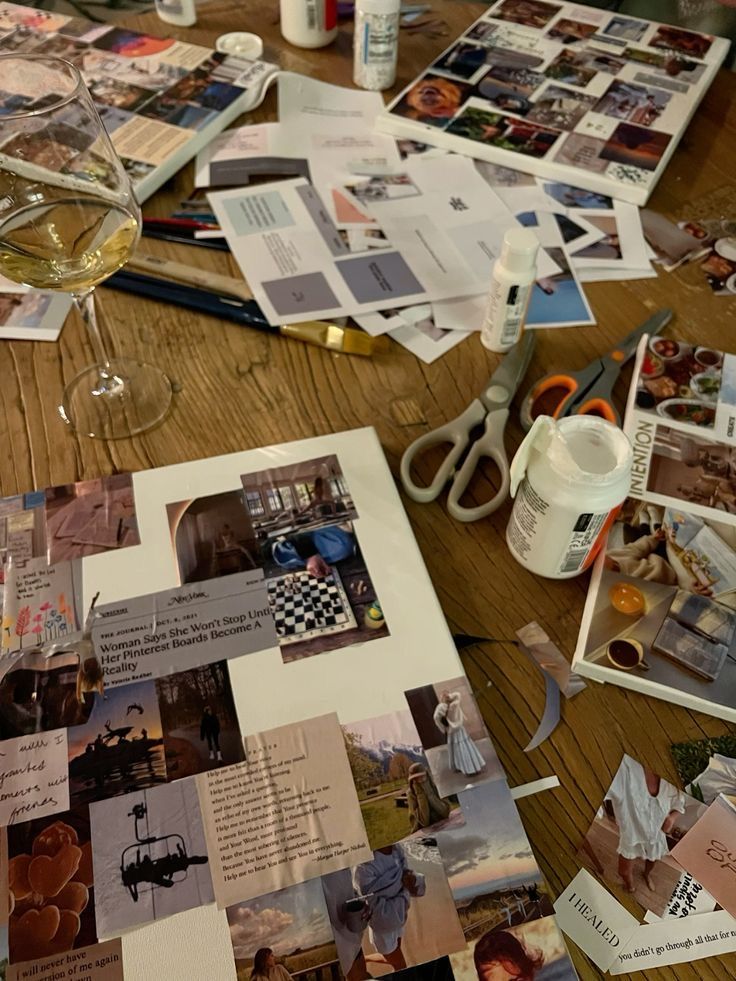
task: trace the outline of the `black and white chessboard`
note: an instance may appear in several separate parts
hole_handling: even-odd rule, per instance
[[[268,595],[275,622],[276,631],[282,645],[343,631],[357,626],[344,587],[336,570],[332,569],[331,574],[319,580],[305,571],[284,574],[268,580]]]

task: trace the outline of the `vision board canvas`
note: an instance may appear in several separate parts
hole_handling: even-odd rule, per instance
[[[498,0],[415,79],[377,119],[377,129],[401,137],[410,138],[641,205],[645,204],[729,49],[729,40],[577,4],[531,0]]]
[[[227,56],[206,47],[174,39],[144,34],[116,26],[4,2],[0,4],[0,55],[29,54],[62,57],[79,69],[114,145],[134,185],[137,198],[143,202],[216,135],[233,122],[243,112],[258,104],[277,69],[273,64]],[[64,172],[82,177],[96,164],[90,152],[90,136],[75,121],[74,107],[70,105],[68,118],[62,123],[57,119],[39,132],[32,163],[48,166],[49,154],[64,161]],[[3,72],[0,76],[0,118],[21,111],[42,110],[49,95],[28,90],[20,73]],[[6,137],[0,128],[0,153],[13,157],[14,132],[8,127]]]

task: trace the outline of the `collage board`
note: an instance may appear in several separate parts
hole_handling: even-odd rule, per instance
[[[390,104],[377,121],[378,130],[421,141],[613,196],[643,205],[727,52],[729,41],[580,4],[536,0],[499,0]]]
[[[253,95],[247,91],[276,69],[272,66],[223,55],[205,47],[48,11],[2,2],[0,6],[0,55],[19,53],[60,57],[72,63],[80,71],[106,129],[141,201],[156,188],[150,179],[157,169],[174,160],[176,170],[198,150],[203,141],[193,137],[206,129],[210,136],[222,129],[253,102]],[[17,154],[37,165],[82,178],[107,164],[94,152],[94,130],[72,106],[67,119],[61,121],[59,116],[42,131],[34,134],[32,156],[22,134],[10,137],[0,145],[0,152],[12,156]],[[54,96],[39,97],[25,85],[22,73],[13,73],[0,81],[0,118],[11,113],[42,109]]]
[[[373,431],[367,430],[296,444],[137,474],[120,474],[0,499],[3,587],[0,717],[2,752],[3,901],[9,978],[38,977],[68,951],[103,961],[110,943],[135,977],[154,977],[146,927],[165,925],[156,977],[178,976],[171,958],[202,940],[217,916],[223,949],[213,953],[212,977],[248,979],[270,950],[291,975],[318,968],[357,981],[450,957],[458,981],[501,962],[537,965],[539,979],[576,978],[554,918],[551,901],[473,691],[452,645]],[[412,659],[412,622],[423,655]]]

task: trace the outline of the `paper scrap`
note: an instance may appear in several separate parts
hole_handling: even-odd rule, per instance
[[[538,793],[549,789],[553,789],[560,786],[559,778],[555,775],[546,777],[517,786],[510,789],[511,795],[514,800],[518,800]]]
[[[82,571],[80,559],[48,565],[45,557],[28,559],[24,564],[10,562],[6,571],[4,593],[2,648],[3,654],[19,652],[48,642],[61,642],[80,629],[79,605]]]
[[[124,974],[123,969],[122,942],[119,938],[94,945],[29,962],[7,966],[7,981],[25,981],[29,979],[36,981],[66,981],[70,979],[77,981],[123,981]]]
[[[0,747],[0,826],[4,827],[17,822],[23,822],[68,810],[69,802],[67,729],[60,729],[1,741]]]
[[[214,889],[218,907],[223,908],[318,876],[366,861],[372,857],[337,715],[331,714],[246,737],[246,762],[197,776]]]
[[[704,913],[711,912],[716,908],[716,900],[690,873],[684,872],[676,885],[665,909],[662,918],[682,917]]]
[[[638,971],[652,970],[669,965],[691,962],[703,958],[722,955],[736,951],[736,920],[724,910],[675,920],[667,919],[639,927],[609,969],[612,975],[628,974]]]
[[[721,906],[736,917],[736,807],[725,797],[720,795],[708,808],[704,814],[681,841],[672,850],[672,856],[706,888]]]
[[[640,928],[637,920],[601,885],[583,868],[575,877],[554,904],[558,927],[566,934],[605,972],[616,959],[622,949],[626,949],[629,940]]]
[[[553,678],[566,698],[571,698],[587,686],[581,676],[571,670],[570,664],[561,652],[537,622],[533,621],[516,631],[522,647],[536,662],[542,670]]]
[[[279,646],[262,569],[183,586],[99,607],[96,612],[91,634],[95,652],[103,669],[106,687],[112,687],[179,671]]]

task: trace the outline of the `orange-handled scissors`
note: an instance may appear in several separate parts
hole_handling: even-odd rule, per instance
[[[658,334],[672,318],[673,314],[668,308],[659,311],[628,334],[618,345],[605,355],[596,359],[578,372],[550,373],[534,384],[523,401],[520,414],[521,424],[525,430],[530,429],[534,419],[541,415],[548,415],[558,419],[575,414],[592,415],[600,417],[616,425],[620,425],[620,418],[612,399],[613,388],[623,366],[634,354],[643,334]]]

